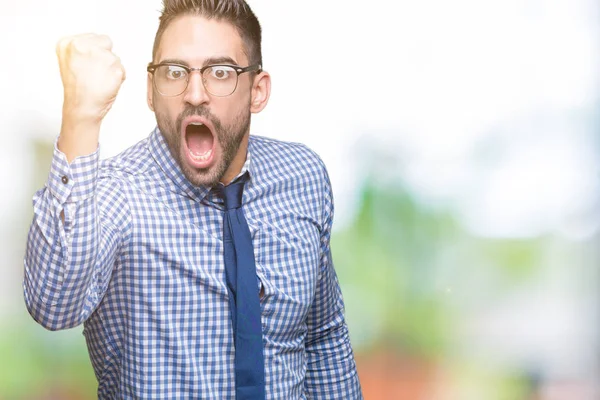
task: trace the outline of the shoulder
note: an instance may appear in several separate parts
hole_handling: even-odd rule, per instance
[[[302,177],[328,180],[326,166],[320,156],[312,149],[303,143],[284,141],[257,135],[251,135],[249,144],[252,154],[252,160],[260,170],[265,171],[265,170],[278,175],[288,175]]]
[[[304,144],[300,143],[283,141],[259,136],[251,136],[250,144],[252,175],[258,175],[259,185],[264,187],[267,193],[276,193],[280,202],[287,205],[294,204],[297,208],[305,211],[308,215],[312,215],[322,228],[326,225],[320,221],[328,221],[333,211],[333,195],[329,176],[324,162],[316,152]]]

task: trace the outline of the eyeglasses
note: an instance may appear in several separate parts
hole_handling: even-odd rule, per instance
[[[187,89],[190,75],[193,71],[199,71],[201,75],[204,88],[211,94],[215,96],[222,97],[229,96],[236,90],[238,82],[239,75],[246,72],[257,71],[261,72],[261,64],[256,64],[243,68],[232,65],[210,65],[200,68],[192,68],[184,65],[172,63],[161,63],[157,64],[149,64],[146,70],[154,76],[153,82],[156,89],[161,95],[171,97],[180,95]]]

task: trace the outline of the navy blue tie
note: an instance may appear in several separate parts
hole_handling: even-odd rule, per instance
[[[224,226],[224,261],[234,336],[235,354],[235,370],[236,400],[265,400],[265,381],[261,315],[259,292],[253,248],[250,232],[241,207],[244,184],[249,175],[245,174],[239,180],[222,188],[225,205]]]

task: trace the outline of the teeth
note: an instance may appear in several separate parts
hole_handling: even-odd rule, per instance
[[[197,161],[205,161],[209,159],[209,158],[212,154],[212,149],[201,155],[190,153],[193,159]]]
[[[188,124],[190,125],[199,126],[203,126],[204,124],[200,122],[192,122]]]

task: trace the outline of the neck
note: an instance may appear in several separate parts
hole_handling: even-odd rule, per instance
[[[235,156],[228,168],[222,177],[220,181],[222,184],[227,185],[237,176],[239,175],[246,160],[248,147],[249,134],[247,133],[242,139],[241,143]]]

